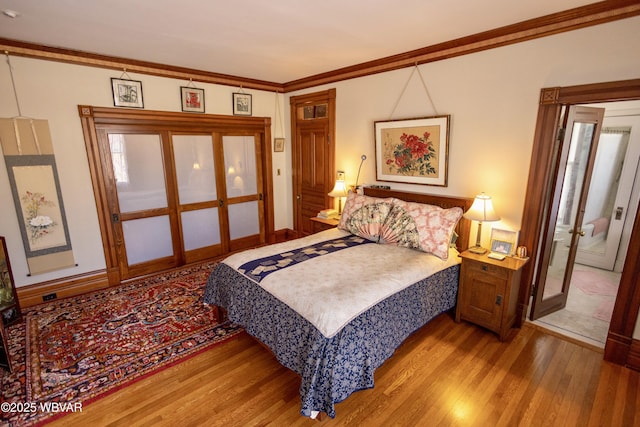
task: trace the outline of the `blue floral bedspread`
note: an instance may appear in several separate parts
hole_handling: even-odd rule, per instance
[[[219,263],[209,276],[204,299],[206,303],[220,306],[226,309],[230,320],[243,326],[248,333],[270,348],[280,363],[301,376],[300,394],[302,415],[310,417],[313,410],[327,413],[331,418],[335,417],[334,404],[342,401],[355,391],[374,387],[374,371],[386,361],[408,336],[438,315],[454,307],[456,303],[460,265],[454,265],[414,284],[392,295],[359,315],[331,338],[326,338],[312,324],[258,285],[224,263]]]

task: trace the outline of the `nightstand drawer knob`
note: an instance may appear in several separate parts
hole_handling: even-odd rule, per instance
[[[483,270],[484,271],[488,271],[488,266],[484,264],[481,266],[482,271]]]

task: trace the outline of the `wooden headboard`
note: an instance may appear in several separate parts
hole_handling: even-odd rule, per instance
[[[461,207],[464,213],[470,208],[473,202],[473,198],[426,194],[374,188],[364,187],[364,194],[368,196],[381,198],[392,197],[400,199],[409,202],[414,202],[438,206],[446,209],[454,207]],[[459,237],[456,242],[457,247],[460,252],[466,250],[469,246],[469,238],[471,221],[464,218],[461,218],[456,227],[455,230]]]

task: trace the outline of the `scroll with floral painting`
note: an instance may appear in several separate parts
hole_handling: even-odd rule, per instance
[[[13,119],[0,119],[0,142],[4,156],[13,198],[30,274],[38,274],[54,270],[75,266],[63,203],[51,138],[47,120],[15,118]]]

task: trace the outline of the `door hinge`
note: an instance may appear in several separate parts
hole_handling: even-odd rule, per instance
[[[566,133],[566,128],[560,128],[558,129],[557,140],[559,141],[563,141]]]
[[[259,193],[259,200],[262,201],[263,199],[263,194],[261,193]]]

